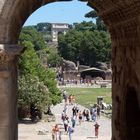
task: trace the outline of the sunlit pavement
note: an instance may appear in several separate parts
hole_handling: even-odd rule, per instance
[[[50,122],[52,123],[45,122],[41,122],[34,124],[26,123],[28,124],[19,124],[19,140],[52,140],[51,137],[51,133],[52,127],[56,124],[54,123],[58,123],[60,128],[62,131],[62,140],[68,140],[68,135],[64,133],[63,125],[62,124],[61,119],[61,115],[63,108],[64,104],[61,103],[52,108],[52,112],[55,114],[56,118],[56,122]],[[98,122],[100,125],[99,133],[99,137],[98,138],[94,137],[94,123],[92,122],[82,122],[82,124],[80,125],[77,124],[72,135],[72,140],[90,140],[94,139],[103,140],[111,140],[111,120],[107,119],[108,118],[101,117],[98,121]],[[72,113],[71,110],[73,106],[69,106],[68,109],[68,113],[67,111],[68,116],[71,116]],[[81,111],[82,110],[85,108],[79,105],[78,105]],[[38,132],[41,131],[41,133]]]

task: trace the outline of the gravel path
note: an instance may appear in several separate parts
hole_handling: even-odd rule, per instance
[[[64,106],[64,104],[62,103],[55,106],[51,109],[54,114],[55,114],[56,118],[56,122],[50,122],[52,123],[45,122],[41,122],[34,124],[26,123],[28,124],[19,124],[19,140],[51,140],[51,133],[52,127],[56,124],[54,123],[58,123],[61,130],[64,132],[63,126],[61,120],[61,114],[63,110]],[[82,122],[82,124],[80,125],[77,124],[73,134],[72,136],[72,140],[91,140],[98,139],[94,137],[94,123],[92,122]],[[98,140],[111,140],[111,120],[103,117],[101,117],[98,121],[98,122],[100,126],[99,132],[99,136]],[[71,110],[73,106],[69,106],[68,109],[68,113],[67,111],[68,116],[71,116],[72,112]],[[64,133],[62,133],[62,140],[68,140],[68,135],[67,135]],[[84,107],[79,105],[78,106],[81,111],[82,109],[83,111]],[[39,135],[38,131],[46,132],[43,134],[41,134]]]

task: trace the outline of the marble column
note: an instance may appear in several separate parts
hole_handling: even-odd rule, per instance
[[[17,91],[18,87],[17,86],[17,70],[18,54],[19,56],[23,49],[23,48],[17,45],[14,45],[0,44],[0,106],[1,110],[0,115],[0,140],[17,140],[18,138],[17,120],[18,122],[17,115]]]

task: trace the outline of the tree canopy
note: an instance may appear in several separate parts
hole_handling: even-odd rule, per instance
[[[44,67],[41,62],[42,61],[39,56],[37,52],[37,50],[45,50],[46,46],[44,43],[44,40],[39,33],[36,34],[37,31],[33,28],[29,28],[25,27],[22,31],[20,37],[19,42],[21,45],[26,47],[26,48],[25,52],[21,55],[19,62],[19,80],[18,78],[19,84],[19,98],[18,103],[19,101],[19,106],[29,106],[32,104],[33,104],[38,107],[38,108],[43,109],[49,104],[55,104],[59,102],[61,98],[60,93],[56,85],[57,84],[55,80],[56,76],[56,74],[54,70]]]
[[[26,26],[28,27],[24,27],[22,30],[22,33],[20,35],[19,42],[30,41],[34,46],[34,48],[36,51],[46,48],[45,40],[44,39],[41,33],[40,33],[32,26]]]
[[[96,21],[97,29],[100,30],[107,31],[107,29],[102,19],[100,18],[95,10],[90,11],[89,13],[85,14],[85,17],[90,18],[96,19]]]
[[[75,62],[79,61],[81,65],[82,64],[85,65],[94,66],[97,61],[106,62],[110,62],[111,60],[111,44],[110,37],[109,33],[103,30],[99,30],[97,29],[97,25],[92,22],[83,22],[79,24],[78,23],[74,24],[74,28],[68,32],[67,33],[66,35],[59,35],[59,37],[58,48],[59,52],[63,58]]]

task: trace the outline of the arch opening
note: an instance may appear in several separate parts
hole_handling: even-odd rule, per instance
[[[110,124],[110,126],[111,126],[111,125]],[[110,130],[111,130],[111,129],[110,128]],[[111,135],[110,134],[110,136],[111,136]]]

